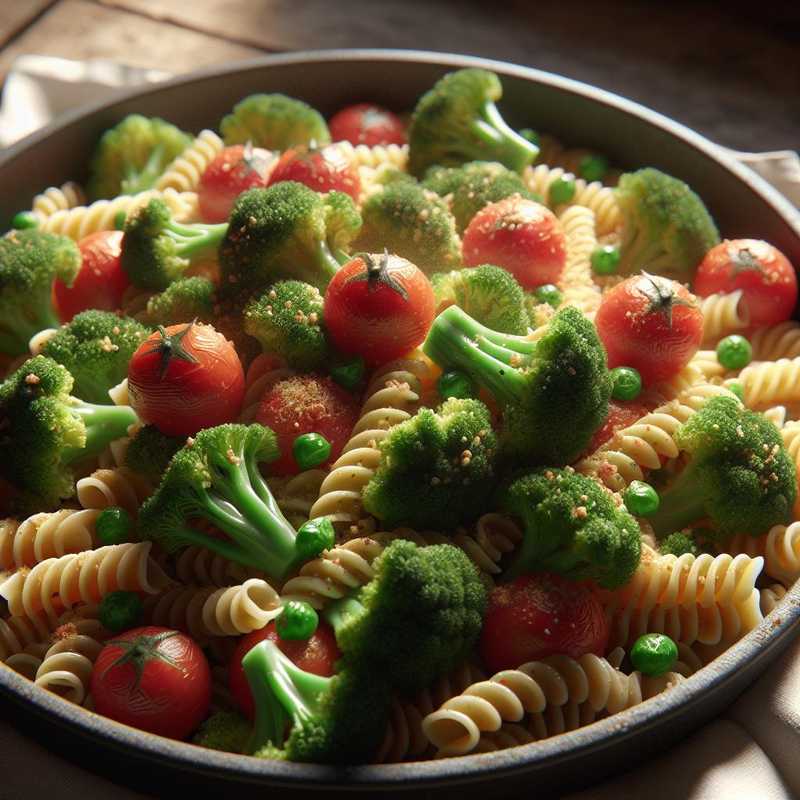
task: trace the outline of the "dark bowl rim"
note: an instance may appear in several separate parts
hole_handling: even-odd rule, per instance
[[[3,665],[0,671],[0,689],[43,715],[53,715],[61,724],[90,737],[101,737],[106,745],[120,751],[136,750],[139,755],[165,765],[220,777],[225,775],[254,784],[267,782],[289,788],[338,787],[366,791],[384,788],[417,789],[477,781],[489,777],[506,777],[546,764],[551,765],[584,751],[605,749],[687,711],[711,690],[733,680],[738,666],[767,659],[800,624],[800,581],[790,589],[784,601],[762,623],[707,666],[666,693],[579,730],[531,744],[500,751],[425,762],[347,767],[268,761],[203,749],[191,744],[165,739],[109,720],[42,689]],[[0,156],[0,170],[23,152],[39,145],[61,130],[86,117],[118,103],[199,81],[286,64],[321,63],[339,61],[425,63],[454,68],[477,67],[549,86],[600,103],[661,129],[724,167],[761,198],[800,238],[800,211],[768,183],[720,147],[685,126],[639,104],[591,85],[536,69],[479,57],[426,51],[389,49],[330,49],[270,55],[203,69],[146,87],[120,90],[104,99],[65,114],[45,128],[8,147]]]

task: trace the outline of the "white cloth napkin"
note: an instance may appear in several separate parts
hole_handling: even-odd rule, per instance
[[[792,800],[800,795],[800,644],[800,640],[719,719],[715,720],[675,747],[619,777],[567,797],[562,800],[758,800]],[[0,108],[0,146],[6,146],[41,127],[62,112],[121,87],[156,81],[169,77],[168,73],[133,68],[106,61],[77,62],[48,57],[24,56],[17,60],[7,79]],[[143,800],[146,796],[112,783],[48,752],[43,744],[17,733],[10,720],[0,718],[0,763],[8,765],[0,775],[0,800],[89,800],[112,797],[116,800]],[[800,157],[790,150],[765,153],[726,152],[754,170],[800,206]]]

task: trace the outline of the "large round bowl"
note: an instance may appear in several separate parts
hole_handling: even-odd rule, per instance
[[[467,66],[487,68],[501,74],[504,88],[501,110],[511,124],[550,132],[568,142],[596,148],[621,167],[655,166],[684,179],[703,197],[726,237],[753,236],[769,240],[800,266],[800,214],[774,190],[698,134],[643,107],[587,85],[531,69],[480,59],[421,52],[357,50],[279,55],[200,72],[79,111],[18,144],[0,156],[0,231],[8,228],[12,216],[42,188],[82,177],[98,135],[131,112],[162,116],[191,131],[214,126],[239,98],[254,92],[282,92],[305,99],[326,115],[353,101],[370,99],[397,109],[412,108],[417,97],[447,71]],[[772,616],[705,669],[661,696],[580,730],[537,743],[489,754],[407,764],[343,768],[265,761],[209,751],[142,733],[81,709],[29,683],[7,668],[0,668],[0,695],[3,713],[55,749],[142,790],[165,796],[170,787],[223,796],[262,796],[265,788],[295,789],[302,794],[323,789],[328,795],[412,791],[464,798],[490,792],[493,798],[534,789],[539,797],[596,782],[599,778],[632,766],[718,714],[779,655],[795,634],[800,616],[800,586],[795,586]]]

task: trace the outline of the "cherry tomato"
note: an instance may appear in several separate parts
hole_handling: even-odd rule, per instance
[[[401,119],[394,113],[382,107],[369,103],[360,103],[346,107],[335,114],[327,124],[333,141],[348,141],[355,145],[363,144],[369,146],[395,144],[400,145],[406,143],[405,127]]]
[[[177,631],[153,626],[132,629],[107,642],[95,662],[91,680],[91,691],[96,712],[115,720],[155,734],[177,739],[186,739],[208,714],[211,700],[211,675],[209,665],[200,647],[189,637]]]
[[[244,372],[234,346],[211,326],[200,323],[187,323],[161,328],[146,339],[133,355],[130,362],[128,376],[131,405],[144,423],[155,425],[161,432],[170,436],[190,436],[202,429],[233,421],[237,418],[243,401],[245,388]]]
[[[199,208],[203,221],[218,223],[227,221],[236,198],[246,190],[258,187],[266,187],[271,170],[276,161],[276,156],[267,150],[246,145],[234,145],[225,148],[209,163],[202,175],[197,189]]]
[[[326,290],[324,304],[324,317],[328,333],[336,347],[345,354],[362,356],[368,366],[376,366],[403,355],[421,343],[425,338],[435,315],[435,301],[432,288],[426,276],[412,263],[398,256],[390,255],[365,254],[353,258],[336,273]]]
[[[465,266],[477,266],[488,263],[502,267],[511,272],[525,289],[534,289],[540,285],[557,283],[566,262],[566,247],[565,236],[558,218],[546,206],[516,195],[486,206],[473,217],[464,233],[462,247]]]
[[[604,295],[595,320],[598,333],[606,349],[609,368],[628,366],[638,370],[645,385],[670,378],[683,368],[699,348],[703,333],[703,316],[694,297],[685,287],[673,280],[644,273],[627,279]]]
[[[573,582],[555,574],[539,573],[520,577],[510,584],[499,585],[491,592],[479,645],[481,657],[488,670],[493,673],[507,669],[514,669],[527,662],[544,658],[550,655],[563,654],[575,659],[590,652],[602,657],[608,644],[609,626],[596,590],[587,584]]]
[[[764,241],[747,239],[724,241],[710,250],[698,267],[694,283],[695,292],[702,297],[717,293],[727,293],[742,289],[742,304],[752,327],[770,326],[790,319],[797,303],[798,295],[798,285],[796,273],[791,263],[779,250]]]
[[[269,185],[285,181],[296,181],[320,193],[324,193],[334,190],[348,194],[357,202],[361,191],[361,185],[358,172],[351,162],[334,144],[320,149],[299,147],[288,150],[281,156],[270,176]]]
[[[300,469],[293,452],[293,445],[296,438],[302,434],[315,433],[321,434],[331,445],[330,455],[320,466],[329,465],[338,457],[351,434],[359,415],[359,403],[356,398],[329,378],[311,374],[306,374],[286,378],[268,387],[262,398],[257,411],[255,421],[272,429],[276,435],[281,455],[279,459],[269,464],[269,473],[273,475],[287,475],[299,473]]]
[[[633,424],[651,411],[645,404],[634,401],[621,401],[611,399],[609,403],[609,411],[603,426],[595,432],[595,433],[586,452],[591,453],[611,439],[617,431]]]
[[[123,236],[123,231],[98,231],[83,238],[78,244],[82,259],[80,269],[73,284],[69,287],[59,279],[54,280],[53,289],[54,304],[61,322],[68,323],[76,314],[88,309],[96,309],[114,311],[121,307],[123,295],[129,284],[129,280],[120,263],[121,244]]]
[[[239,642],[231,658],[229,666],[229,687],[235,701],[243,713],[253,720],[255,713],[254,704],[250,688],[241,663],[245,655],[256,645],[266,639],[272,641],[302,670],[324,677],[331,677],[335,671],[334,667],[341,654],[338,648],[332,628],[325,623],[320,623],[312,636],[308,640],[290,641],[279,639],[274,621],[263,628],[246,635]]]

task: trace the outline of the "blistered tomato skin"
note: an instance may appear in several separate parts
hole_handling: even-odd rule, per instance
[[[272,171],[269,182],[270,186],[283,181],[293,181],[303,184],[315,191],[325,193],[336,190],[347,194],[356,202],[361,192],[361,185],[359,175],[354,165],[334,144],[320,149],[310,149],[301,147],[290,149],[282,155]]]
[[[401,119],[394,113],[382,107],[369,103],[359,103],[342,109],[331,118],[328,124],[332,141],[348,141],[355,145],[373,146],[394,144],[401,145],[406,142],[405,127]]]
[[[608,644],[609,629],[602,605],[595,590],[587,584],[576,583],[549,572],[523,576],[509,584],[499,585],[491,592],[479,646],[481,657],[488,670],[493,673],[506,669],[515,669],[527,662],[558,654],[577,658],[589,652],[602,657]]]
[[[541,285],[557,283],[566,262],[566,240],[559,220],[546,206],[517,196],[513,196],[487,206],[474,216],[464,234],[462,246],[465,266],[476,266],[488,263],[502,267],[511,272],[523,288],[531,290]]]
[[[742,291],[742,302],[751,328],[777,324],[791,318],[797,304],[798,294],[797,276],[791,262],[776,248],[761,240],[742,239],[723,241],[708,252],[698,268],[694,283],[694,291],[702,298],[717,293],[728,293],[738,290]]]
[[[81,267],[73,284],[69,287],[57,278],[53,285],[53,300],[62,324],[71,321],[74,316],[84,310],[93,309],[116,311],[121,307],[124,293],[130,284],[127,276],[120,263],[121,246],[123,235],[123,231],[99,231],[84,237],[78,244],[82,258]]]
[[[142,422],[155,425],[161,432],[170,436],[192,436],[201,429],[235,421],[241,408],[245,389],[244,371],[234,346],[211,326],[198,323],[188,323],[168,327],[165,331],[158,331],[146,339],[134,354],[129,365],[128,381],[131,404]]]

